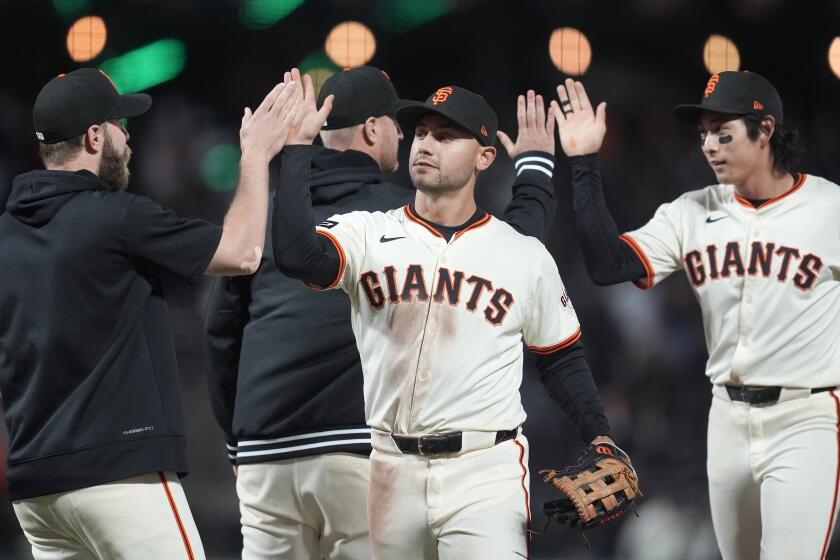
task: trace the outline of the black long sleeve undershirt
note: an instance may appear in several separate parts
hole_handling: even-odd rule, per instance
[[[612,436],[601,398],[584,356],[583,344],[579,341],[570,347],[546,356],[536,356],[537,366],[541,381],[554,401],[559,404],[570,422],[578,431],[584,442],[588,443],[598,436]]]
[[[323,288],[333,283],[340,272],[339,269],[340,261],[335,248],[329,240],[317,234],[315,228],[316,222],[312,206],[309,181],[313,146],[304,145],[286,146],[281,153],[279,186],[275,200],[271,235],[275,261],[279,269],[287,276],[301,280],[312,286]]]
[[[603,191],[599,160],[597,154],[571,157],[573,206],[578,234],[587,270],[594,283],[603,286],[629,281],[638,281],[646,278],[646,272],[643,263],[629,245],[620,240],[616,226],[607,206]]]

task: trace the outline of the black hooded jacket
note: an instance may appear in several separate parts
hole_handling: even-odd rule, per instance
[[[202,221],[181,219],[149,199],[123,192],[113,193],[90,172],[36,171],[16,177],[0,225],[0,388],[10,440],[7,477],[11,499],[16,500],[85,487],[157,471],[186,472],[184,430],[179,396],[176,360],[160,276],[165,270],[192,282],[200,278],[211,260],[221,236],[221,228]]]
[[[341,291],[315,292],[299,281],[283,275],[276,267],[269,233],[259,270],[251,277],[222,278],[212,292],[207,314],[208,378],[212,408],[226,436],[229,458],[238,465],[333,452],[370,453],[370,432],[365,421],[362,367],[352,328],[350,299]],[[386,182],[375,160],[360,152],[313,148],[310,192],[316,223],[333,215],[357,211],[388,211],[413,201],[415,191]],[[515,182],[513,198],[502,218],[523,233],[546,240],[556,209],[549,169],[522,173]],[[548,154],[529,152],[519,157],[538,156],[554,159]]]

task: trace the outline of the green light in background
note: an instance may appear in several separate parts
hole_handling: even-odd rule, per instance
[[[219,192],[226,192],[235,189],[238,181],[238,169],[240,158],[240,151],[238,147],[232,144],[219,144],[209,149],[202,158],[200,165],[201,174],[206,184],[213,190]]]
[[[63,20],[70,20],[88,12],[91,6],[91,0],[51,0],[57,13]]]
[[[327,79],[340,69],[326,54],[324,51],[314,51],[301,61],[298,67],[302,74],[308,74],[312,77],[315,94],[318,95],[323,84]]]
[[[121,93],[132,93],[144,90],[172,79],[181,73],[185,65],[186,57],[186,50],[183,42],[175,39],[165,39],[150,44],[117,57],[102,62],[100,68],[110,76]]]
[[[304,0],[244,0],[240,10],[240,21],[247,27],[253,29],[265,29],[272,26],[282,19],[290,14],[302,4]]]
[[[327,55],[324,51],[320,50],[311,53],[302,60],[298,66],[301,73],[306,73],[315,69],[323,69],[330,70],[334,72],[340,69]]]
[[[380,0],[376,10],[380,23],[390,32],[403,32],[433,20],[449,12],[453,4],[453,0]]]

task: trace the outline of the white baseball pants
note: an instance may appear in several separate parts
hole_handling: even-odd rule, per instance
[[[724,560],[816,560],[825,558],[837,514],[838,484],[840,480],[840,449],[838,431],[840,424],[840,401],[835,391],[810,394],[809,390],[783,389],[780,401],[774,405],[754,406],[730,400],[724,387],[715,386],[709,418],[707,466],[712,517],[717,540]]]
[[[371,556],[369,544],[366,512],[370,465],[368,457],[346,453],[332,453],[321,455],[255,464],[246,464],[238,466],[237,491],[239,497],[243,540],[243,560],[263,560],[284,558],[306,560],[369,560]]]
[[[101,485],[13,502],[14,511],[32,548],[34,560],[124,560],[174,559],[205,560],[204,550],[189,507],[177,475],[168,473],[152,473]]]
[[[488,448],[434,458],[400,453],[395,445],[389,444],[390,437],[374,431],[368,514],[373,560],[461,560],[465,559],[506,560],[529,557],[529,500],[528,443],[523,435]]]

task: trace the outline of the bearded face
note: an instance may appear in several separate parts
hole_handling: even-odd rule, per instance
[[[118,152],[110,136],[106,134],[104,139],[102,157],[100,163],[98,176],[101,181],[108,185],[112,192],[126,191],[130,176],[128,165],[131,155],[131,150],[126,143],[122,153]]]

